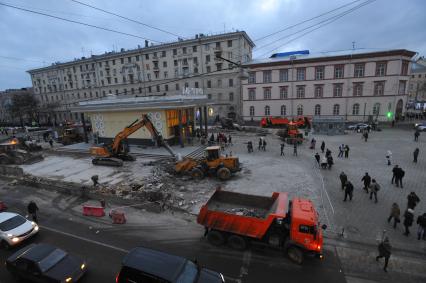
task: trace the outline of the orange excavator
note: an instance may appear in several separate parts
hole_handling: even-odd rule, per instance
[[[165,147],[174,158],[175,154],[168,144],[164,140],[162,136],[154,126],[150,119],[148,115],[143,115],[141,120],[136,119],[133,123],[126,127],[115,136],[113,141],[111,144],[98,147],[90,147],[90,153],[96,157],[91,161],[95,165],[122,166],[124,161],[134,161],[135,157],[129,155],[129,148],[126,142],[127,137],[128,137],[141,128],[146,127],[156,141],[158,145]]]

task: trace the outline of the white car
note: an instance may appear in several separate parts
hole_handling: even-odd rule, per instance
[[[36,223],[28,220],[22,216],[18,214],[9,212],[0,212],[0,242],[3,247],[6,248],[16,245],[38,233],[39,227]]]
[[[415,129],[416,129],[420,131],[426,131],[426,123],[417,123],[414,125]]]
[[[362,129],[361,130],[368,128],[367,127],[370,125],[363,123],[359,123],[351,125],[350,124],[347,128],[350,130]]]

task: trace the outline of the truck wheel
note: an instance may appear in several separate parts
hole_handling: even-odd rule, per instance
[[[200,168],[195,168],[191,170],[191,175],[193,179],[199,180],[203,179],[204,175]]]
[[[303,252],[300,250],[301,249],[294,246],[292,246],[287,249],[287,254],[290,259],[291,260],[296,263],[300,265],[303,263]]]
[[[213,245],[218,246],[223,245],[225,241],[224,235],[221,232],[217,231],[210,231],[207,236],[208,241]]]
[[[223,181],[230,179],[231,175],[231,173],[229,169],[225,167],[220,168],[217,172],[217,174],[218,178],[222,180]]]
[[[239,236],[233,235],[229,237],[227,241],[228,244],[232,249],[239,250],[241,251],[246,249],[247,248],[247,244],[246,240],[243,237]]]

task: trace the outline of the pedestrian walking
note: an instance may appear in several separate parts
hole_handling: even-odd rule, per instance
[[[399,187],[403,188],[402,180],[403,176],[404,178],[405,172],[401,167],[398,167],[396,170],[395,175],[396,187],[397,187],[401,186]]]
[[[327,162],[328,168],[330,171],[332,166],[334,163],[333,158],[330,154],[327,158]]]
[[[338,158],[343,158],[344,149],[344,145],[342,143],[339,147],[339,151]]]
[[[228,139],[229,145],[233,146],[231,145],[233,145],[232,140],[232,138],[230,134],[229,133]]]
[[[297,142],[294,142],[293,149],[293,156],[297,156]]]
[[[396,164],[392,170],[393,175],[392,177],[391,184],[393,184],[396,179],[396,174],[398,170],[398,164],[397,166]]]
[[[99,183],[98,179],[99,181],[99,177],[98,175],[94,175],[91,177],[92,183],[93,181],[93,186],[96,187]]]
[[[421,214],[423,215],[418,216],[417,220],[418,228],[417,236],[418,240],[423,239],[421,240],[426,240],[426,213]]]
[[[414,141],[416,141],[417,142],[420,135],[420,132],[417,128],[414,134]]]
[[[252,153],[253,151],[253,145],[251,141],[250,140],[247,144],[248,153]]]
[[[349,156],[349,151],[350,149],[348,145],[345,145],[344,150],[345,158],[348,158]]]
[[[28,214],[32,216],[32,220],[37,223],[38,223],[37,214],[37,212],[39,209],[35,202],[32,200],[31,200],[27,207]]]
[[[374,195],[375,201],[376,204],[378,201],[377,197],[377,193],[380,189],[380,185],[377,183],[375,179],[372,179],[372,184],[370,186],[370,200],[371,200],[373,195]]]
[[[320,147],[322,152],[323,154],[324,152],[325,147],[325,143],[323,140]]]
[[[316,140],[313,138],[312,137],[310,148],[311,149],[315,150],[316,144]]]
[[[329,156],[331,156],[331,152],[327,147],[325,155],[328,159]]]
[[[53,147],[53,139],[51,138],[49,139],[49,143],[51,147],[52,149]]]
[[[390,238],[386,237],[385,238],[378,246],[378,250],[379,254],[376,258],[376,261],[379,261],[379,259],[384,257],[385,259],[385,263],[383,269],[386,273],[387,272],[387,268],[391,254],[391,251],[392,247],[390,244],[389,239]]]
[[[342,171],[339,176],[341,183],[341,189],[344,190],[345,185],[348,180],[348,178],[346,174]]]
[[[259,140],[258,147],[259,152],[262,148],[263,144],[262,138],[260,138]]]
[[[283,143],[281,143],[280,148],[280,156],[284,156],[284,150],[285,144]]]
[[[411,227],[413,222],[414,216],[414,210],[409,208],[405,211],[404,216],[404,220],[403,224],[405,228],[405,230],[404,235],[407,236],[410,234],[409,227]]]
[[[347,181],[345,185],[344,194],[345,192],[344,200],[342,201],[346,202],[347,198],[348,196],[350,201],[351,201],[353,196],[353,192],[354,188],[351,182],[349,181]]]
[[[327,159],[324,155],[321,159],[321,167],[322,169],[326,169],[328,164],[327,161]]]
[[[392,156],[392,152],[389,150],[387,150],[386,157],[386,162],[389,167],[391,164]]]
[[[413,153],[414,160],[412,161],[415,163],[417,163],[417,161],[419,153],[419,148],[416,148]]]
[[[393,217],[393,227],[395,230],[398,222],[399,224],[400,220],[400,209],[397,203],[393,203],[391,208],[390,215],[388,218],[388,222],[389,224]]]
[[[415,192],[410,192],[410,193],[407,197],[407,208],[413,209],[414,210],[416,206],[420,201],[420,199]]]
[[[262,147],[263,151],[266,151],[266,147],[267,143],[266,144],[266,139],[263,139]]]
[[[368,131],[364,131],[363,137],[365,141],[366,142],[367,142],[369,135],[368,136]]]
[[[320,166],[320,156],[318,152],[317,152],[314,157],[315,157],[316,163],[317,161],[319,168]]]
[[[364,191],[368,194],[368,189],[370,186],[371,182],[371,178],[368,173],[367,171],[364,176],[363,176],[361,180],[364,184],[364,188],[363,186]]]

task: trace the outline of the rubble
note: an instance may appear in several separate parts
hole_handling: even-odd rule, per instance
[[[253,209],[243,208],[233,208],[225,210],[225,212],[230,213],[241,216],[251,217],[260,218],[264,218],[264,213],[256,209],[252,208]]]

